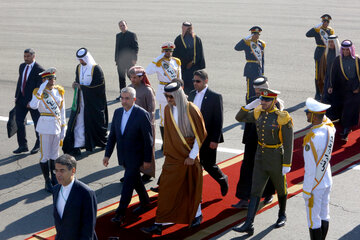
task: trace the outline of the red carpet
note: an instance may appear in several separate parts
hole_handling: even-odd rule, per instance
[[[226,197],[222,199],[219,185],[208,175],[204,175],[202,212],[204,219],[199,228],[189,230],[187,225],[175,225],[164,228],[162,236],[153,236],[154,238],[165,239],[208,239],[219,234],[225,230],[243,221],[246,215],[246,211],[232,208],[230,206],[239,200],[235,197],[236,185],[239,177],[242,155],[227,160],[219,164],[223,171],[229,178],[229,191]],[[110,222],[114,214],[113,209],[119,203],[115,203],[109,206],[99,210],[96,229],[99,239],[107,239],[111,236],[123,239],[147,239],[151,237],[141,232],[140,228],[149,226],[153,224],[157,205],[156,196],[151,192],[148,193],[151,194],[152,206],[151,210],[140,216],[132,216],[131,212],[137,205],[137,203],[132,204],[127,213],[126,226],[120,227]],[[338,173],[353,164],[360,162],[360,156],[359,152],[360,146],[360,128],[349,135],[349,141],[344,145],[340,140],[340,136],[337,134],[331,161],[333,174]],[[297,194],[301,191],[304,171],[303,167],[302,148],[302,139],[307,130],[303,130],[296,133],[295,137],[293,162],[291,171],[287,176],[289,195],[291,197]],[[55,230],[51,228],[36,234],[44,239],[54,239]],[[259,212],[264,211],[278,204],[275,196],[273,203],[262,208]],[[42,239],[32,237],[30,239]]]

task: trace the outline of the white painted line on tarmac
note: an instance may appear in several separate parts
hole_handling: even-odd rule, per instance
[[[218,147],[217,150],[219,152],[228,153],[241,154],[245,151],[238,149],[226,148],[222,147]],[[155,139],[155,143],[157,144],[161,144],[164,142],[160,139]]]
[[[217,150],[218,152],[229,153],[238,154],[242,154],[243,152],[243,150],[238,149],[226,148],[222,147],[218,147]],[[7,117],[0,116],[0,121],[4,121],[7,122],[9,118]],[[157,144],[161,144],[164,142],[160,139],[156,139],[155,142]],[[30,125],[34,124],[33,121],[29,120],[28,119],[26,125]],[[108,132],[109,134],[109,131]]]
[[[7,117],[0,116],[0,121],[8,122],[9,118]],[[27,120],[26,125],[32,125],[35,123],[33,121],[29,120]]]

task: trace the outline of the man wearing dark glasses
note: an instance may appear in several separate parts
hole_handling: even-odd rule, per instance
[[[228,191],[228,178],[216,164],[216,156],[218,144],[224,142],[222,131],[223,123],[223,104],[221,95],[209,89],[207,84],[208,82],[208,74],[203,70],[194,71],[193,83],[195,90],[191,91],[187,99],[192,102],[200,109],[203,116],[208,135],[205,140],[200,150],[200,163],[213,179],[217,181],[220,184],[222,197],[226,195]]]
[[[284,226],[286,222],[286,216],[285,212],[286,208],[287,192],[286,174],[290,171],[293,149],[293,126],[292,119],[287,111],[280,111],[275,105],[279,92],[274,90],[266,89],[261,92],[260,101],[256,100],[241,108],[235,117],[238,122],[255,122],[257,127],[258,145],[255,158],[251,195],[246,222],[240,227],[233,228],[234,231],[241,232],[245,232],[252,236],[254,232],[253,222],[259,205],[263,190],[269,178],[271,179],[277,192],[279,204],[279,208],[278,218],[274,227],[277,228]]]

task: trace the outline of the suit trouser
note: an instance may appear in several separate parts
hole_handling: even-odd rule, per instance
[[[119,84],[120,92],[122,88],[126,87],[126,81],[127,71],[133,66],[135,66],[130,62],[122,61],[117,63],[117,68],[119,79]]]
[[[224,175],[220,168],[218,167],[216,163],[216,159],[217,149],[211,149],[209,146],[209,142],[205,141],[200,150],[200,161],[201,165],[205,168],[203,169],[208,172],[210,176],[214,179],[220,184],[223,180]]]
[[[21,104],[16,104],[16,122],[18,130],[17,131],[17,137],[18,145],[22,147],[23,146],[27,146],[26,132],[25,125],[25,119],[28,112],[30,111],[31,117],[34,123],[34,127],[36,130],[37,123],[40,116],[40,113],[36,110],[30,109],[25,106]],[[39,143],[39,135],[35,130],[37,141],[36,139],[36,143]]]
[[[245,143],[244,156],[241,167],[240,173],[240,177],[237,185],[236,194],[235,196],[239,199],[246,200],[250,199],[252,184],[253,173],[254,165],[255,154],[257,149],[258,144],[257,141]],[[262,195],[264,197],[268,197],[274,194],[275,191],[271,178],[267,183]]]
[[[140,170],[138,169],[133,169],[125,168],[125,172],[123,185],[121,193],[120,202],[118,207],[116,211],[116,213],[123,215],[125,215],[125,212],[131,200],[134,188],[137,193],[139,197],[140,201],[140,203],[144,205],[148,203],[149,203],[149,197],[145,187],[141,179]]]
[[[306,200],[305,201],[307,216],[308,223],[308,227],[312,229],[316,229],[321,227],[321,221],[329,221],[330,218],[329,213],[329,207],[330,195],[331,187],[326,187],[328,188],[316,189],[312,192],[312,196],[310,199]]]

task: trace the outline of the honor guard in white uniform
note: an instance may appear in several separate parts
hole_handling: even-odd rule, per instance
[[[147,75],[151,75],[156,73],[159,81],[158,87],[156,93],[156,100],[159,104],[160,126],[159,124],[162,137],[163,139],[164,125],[164,109],[167,104],[167,101],[164,95],[164,86],[169,83],[175,78],[182,78],[181,69],[181,63],[180,59],[173,57],[172,56],[175,47],[174,43],[170,42],[166,42],[161,46],[162,54],[156,58],[150,63],[146,69]]]
[[[311,239],[325,239],[328,230],[329,222],[329,206],[330,194],[332,183],[332,178],[330,162],[335,136],[335,128],[332,122],[327,118],[325,114],[330,105],[324,104],[317,101],[312,98],[308,98],[306,101],[306,108],[307,121],[313,124],[310,130],[304,138],[303,147],[304,147],[303,152],[305,167],[304,181],[303,186],[303,197],[305,200],[307,215],[308,225],[310,233]]]
[[[40,116],[36,129],[40,136],[40,165],[45,181],[45,190],[52,193],[52,187],[57,184],[56,176],[53,172],[55,168],[55,161],[59,156],[59,148],[65,135],[66,129],[66,117],[65,113],[64,90],[63,86],[55,85],[56,79],[56,68],[50,68],[40,73],[43,82],[39,88],[35,88],[33,92],[33,96],[29,106],[33,109],[38,109]],[[49,165],[50,163],[51,181],[49,175]]]

